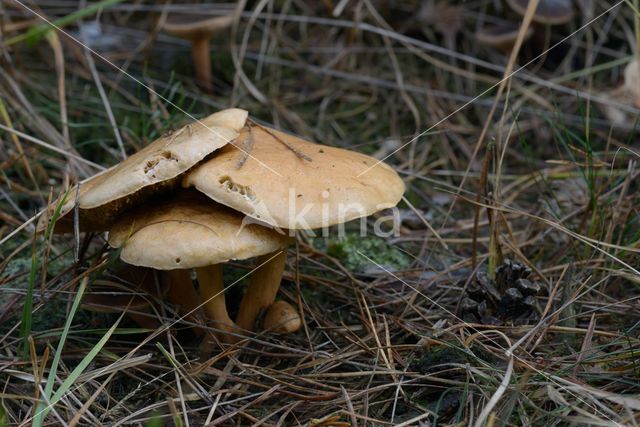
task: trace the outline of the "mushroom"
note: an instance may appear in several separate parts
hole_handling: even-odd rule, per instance
[[[164,24],[162,28],[165,32],[177,37],[189,40],[191,44],[192,59],[198,85],[207,93],[212,93],[213,89],[211,74],[211,64],[210,39],[217,33],[231,26],[233,19],[232,15],[225,16],[207,17],[195,14],[180,14],[182,15],[170,16]]]
[[[193,168],[186,174],[182,183],[184,187],[194,187],[219,203],[226,205],[268,225],[293,230],[322,228],[370,215],[380,210],[395,206],[401,198],[405,189],[403,182],[392,168],[372,157],[353,151],[313,143],[291,135],[259,125],[244,127],[237,139],[216,152],[215,156]],[[249,157],[245,159],[246,149],[240,146],[240,142],[251,138],[253,142]]]
[[[290,230],[305,230],[326,227],[369,215],[379,210],[395,206],[401,198],[405,188],[403,182],[392,168],[374,158],[355,152],[313,143],[273,129],[250,123],[241,132],[237,139],[220,150],[209,160],[190,170],[183,180],[183,187],[193,186],[217,202],[228,206],[262,223]],[[271,259],[264,259],[264,265],[251,275],[250,282],[239,308],[236,324],[243,329],[252,330],[259,314],[273,303],[280,283],[286,255],[282,253]],[[252,146],[250,156],[247,156],[246,146]]]
[[[123,215],[110,230],[108,240],[112,247],[121,248],[120,257],[126,263],[163,270],[187,269],[196,268],[206,314],[214,322],[214,326],[222,331],[221,338],[228,342],[234,341],[233,337],[223,332],[235,332],[235,326],[226,309],[222,268],[221,264],[231,260],[242,260],[259,256],[280,257],[289,242],[289,237],[257,224],[246,224],[241,214],[216,203],[198,192],[186,191],[169,200],[147,204]]]
[[[164,135],[117,165],[92,177],[79,185],[77,190],[72,189],[61,209],[55,228],[55,232],[69,232],[73,230],[73,215],[69,215],[74,209],[77,201],[79,217],[79,226],[81,231],[106,231],[121,213],[132,207],[169,188],[175,187],[180,175],[204,159],[205,157],[237,137],[247,118],[247,111],[239,109],[227,109],[213,114],[203,119]],[[41,217],[38,226],[40,230],[44,229],[52,212]]]
[[[288,303],[284,301],[276,301],[268,309],[263,321],[263,328],[264,330],[278,334],[288,334],[293,333],[299,330],[302,324],[301,319],[296,309]]]
[[[476,39],[483,44],[498,49],[504,54],[508,54],[512,49],[516,41],[518,33],[520,28],[520,24],[510,22],[504,24],[486,27],[479,30],[476,34]],[[533,29],[528,26],[524,40],[529,39],[533,34]]]
[[[151,309],[154,305],[155,300],[164,295],[169,285],[166,280],[156,280],[153,270],[129,265],[118,271],[114,280],[97,279],[91,286],[91,292],[86,293],[82,301],[82,307],[88,311],[106,313],[120,313],[125,310],[130,317],[140,326],[147,329],[157,329],[161,324],[153,315]]]
[[[59,233],[73,231],[74,221],[72,214],[77,202],[78,208],[78,223],[80,231],[106,231],[122,213],[176,186],[182,174],[210,154],[238,136],[238,132],[244,125],[248,112],[240,109],[226,109],[167,134],[161,137],[115,166],[90,178],[70,191],[65,202],[62,206],[54,230]],[[196,307],[199,299],[191,284],[191,280],[187,272],[174,271],[170,273],[171,285],[167,295],[170,301],[182,307],[184,312],[190,312]],[[42,215],[38,224],[39,230],[44,230],[51,215],[51,210],[46,215]]]
[[[544,25],[560,25],[568,23],[573,17],[574,12],[571,0],[539,0],[539,2],[533,17],[533,22]],[[523,16],[525,15],[530,0],[507,0],[507,2],[514,11]]]

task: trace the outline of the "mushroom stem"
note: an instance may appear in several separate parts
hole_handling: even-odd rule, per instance
[[[196,321],[198,316],[202,311],[199,307],[202,302],[192,283],[189,270],[185,269],[177,269],[175,270],[168,270],[166,273],[169,279],[169,285],[167,293],[167,299],[172,303],[179,307],[179,313],[184,314],[189,321]]]
[[[236,330],[235,325],[229,316],[227,311],[224,293],[224,287],[222,267],[219,263],[205,267],[201,267],[196,269],[203,299],[204,299],[204,309],[208,318],[214,322],[214,327],[221,330],[231,332]],[[220,337],[227,342],[234,341],[229,335],[224,334]]]
[[[192,42],[191,48],[193,64],[195,69],[197,83],[206,93],[213,93],[213,87],[211,77],[211,57],[209,39],[207,36],[192,39],[191,44]]]
[[[241,302],[236,320],[237,326],[245,330],[249,331],[253,330],[257,318],[263,310],[267,309],[274,301],[278,291],[284,270],[286,259],[286,250],[279,251],[281,252],[264,255],[257,258],[257,265],[261,266],[252,273],[247,290]]]

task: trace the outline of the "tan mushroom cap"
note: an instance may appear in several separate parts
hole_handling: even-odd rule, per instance
[[[245,126],[237,140],[223,148],[210,159],[190,171],[183,180],[183,187],[192,186],[219,202],[267,224],[288,229],[313,229],[332,225],[369,215],[379,210],[397,205],[405,190],[404,183],[393,169],[371,157],[355,152],[313,143],[285,133],[253,125],[250,132]],[[248,157],[240,148],[251,133],[253,144]],[[302,159],[282,142],[311,159]],[[246,157],[246,162],[239,168],[242,157]]]
[[[113,222],[117,215],[167,187],[176,186],[175,178],[194,166],[208,155],[237,137],[240,130],[244,125],[248,115],[247,111],[239,109],[227,109],[213,114],[199,121],[191,123],[156,140],[117,165],[91,178],[80,185],[77,197],[78,205],[80,209],[80,225],[82,230],[95,231],[105,230]],[[72,215],[62,218],[74,209],[76,198],[76,191],[72,188],[65,204],[61,208],[61,221],[56,226],[57,231],[69,231],[73,223]]]
[[[243,224],[243,215],[217,203],[198,193],[187,191],[169,201],[142,206],[126,214],[114,224],[109,233],[108,241],[113,248],[123,247],[120,256],[122,260],[130,264],[165,270],[202,267],[234,260],[246,259],[273,252],[287,246],[290,242],[290,238],[273,230],[254,224]]]
[[[231,26],[233,19],[232,15],[209,17],[205,17],[195,14],[178,14],[169,17],[162,27],[165,32],[180,38],[187,39],[204,38],[209,37],[218,32]]]
[[[476,39],[482,44],[502,50],[508,50],[512,48],[515,43],[521,25],[517,23],[507,23],[502,25],[491,26],[483,28],[476,33]],[[529,27],[526,32],[524,40],[529,39],[533,34],[533,28]]]
[[[534,14],[533,21],[540,24],[549,25],[560,25],[569,22],[573,17],[574,12],[571,0],[540,0]],[[507,0],[507,2],[512,9],[519,14],[524,16],[530,0]]]

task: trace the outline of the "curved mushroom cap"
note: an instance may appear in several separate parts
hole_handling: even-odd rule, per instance
[[[195,14],[181,14],[170,16],[161,28],[168,33],[177,37],[185,39],[205,38],[209,37],[218,32],[231,26],[233,19],[232,15],[223,16],[207,17]]]
[[[106,230],[119,214],[154,194],[176,184],[175,178],[195,165],[211,153],[237,137],[248,116],[247,111],[239,109],[228,109],[213,114],[199,121],[187,125],[161,137],[115,166],[99,174],[80,184],[77,196],[80,215],[81,230],[94,231]],[[71,215],[67,218],[61,218],[74,209],[77,193],[72,189],[61,209],[57,231],[70,231],[73,223]]]
[[[521,25],[517,23],[507,23],[501,25],[491,26],[483,28],[476,33],[476,39],[481,43],[488,46],[493,47],[502,51],[507,51],[511,49],[515,43]],[[528,26],[524,40],[529,39],[533,34],[533,29]]]
[[[533,20],[534,22],[547,25],[560,25],[569,22],[573,17],[573,8],[571,0],[540,0],[534,15]],[[507,2],[512,9],[519,14],[524,16],[529,2],[529,0],[507,0]]]
[[[377,211],[394,206],[399,202],[405,190],[404,183],[393,169],[371,157],[356,152],[317,144],[271,129],[267,130],[261,126],[244,127],[237,140],[223,148],[213,157],[190,171],[183,180],[183,187],[192,186],[218,202],[228,206],[258,220],[273,226],[291,229],[311,229],[329,226],[372,214]],[[249,137],[254,140],[248,157],[240,146]],[[306,155],[310,159],[300,159],[300,153]],[[245,157],[245,163],[239,166]]]
[[[165,270],[201,267],[225,262],[233,259],[240,260],[267,254],[286,247],[290,242],[290,238],[273,230],[254,224],[246,224],[243,215],[217,203],[198,193],[186,192],[169,201],[142,206],[122,216],[110,230],[108,238],[109,244],[114,248],[123,247],[120,256],[122,260],[130,264]]]

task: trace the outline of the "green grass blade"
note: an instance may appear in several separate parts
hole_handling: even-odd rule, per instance
[[[82,281],[78,290],[63,330],[60,339],[47,379],[45,389],[45,394],[48,399],[51,395],[59,362],[61,358],[64,345],[75,315],[87,285],[88,279],[86,276]]]
[[[86,276],[82,281],[78,290],[63,330],[48,374],[45,386],[44,393],[46,400],[49,400],[51,396],[57,373],[58,366],[61,358],[63,349],[76,312],[78,308],[87,285],[88,279]],[[45,404],[42,402],[38,404],[33,421],[33,426],[40,426],[43,420],[46,415],[47,409]]]
[[[27,291],[23,308],[22,318],[20,328],[20,336],[22,339],[22,356],[24,360],[28,360],[29,356],[29,349],[28,338],[31,333],[32,321],[33,297],[33,293],[36,277],[37,264],[36,253],[36,237],[34,233],[31,260],[31,265]]]
[[[82,360],[67,378],[53,396],[50,402],[51,406],[58,402],[65,393],[70,389],[74,382],[84,371],[102,349],[113,333],[117,328],[124,315],[123,312],[114,324],[101,339]]]
[[[54,405],[67,393],[74,383],[89,365],[102,349],[116,329],[125,314],[123,312],[114,324],[100,340],[89,352],[69,375],[49,400],[49,404],[38,412],[36,412],[32,426],[36,427],[40,427],[50,408]],[[39,417],[40,422],[36,423],[36,417]]]
[[[170,353],[165,349],[161,343],[156,343],[156,345],[165,357],[171,364],[175,369],[179,369],[177,363]]]
[[[36,248],[36,232],[34,232],[31,262],[31,266],[27,291],[24,304],[20,329],[20,336],[23,340],[22,347],[23,359],[27,360],[29,356],[28,338],[31,333],[32,323],[33,297],[33,292],[35,284],[37,267]],[[47,227],[45,233],[45,245],[53,231],[54,225],[60,215],[61,210],[68,197],[68,190],[57,206]]]
[[[9,425],[8,419],[7,418],[6,413],[3,406],[1,402],[0,403],[0,427],[8,427]]]

